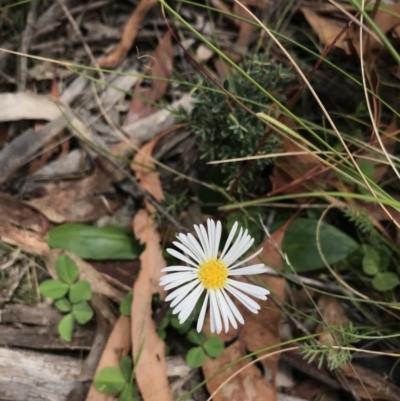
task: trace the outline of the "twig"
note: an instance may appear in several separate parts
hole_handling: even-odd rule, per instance
[[[30,4],[27,18],[26,23],[26,27],[22,35],[20,50],[21,53],[27,53],[29,49],[34,30],[35,30],[35,24],[37,16],[37,10],[38,0],[32,0]],[[24,56],[20,58],[18,78],[18,91],[23,92],[26,88],[27,79],[28,75],[28,58]]]

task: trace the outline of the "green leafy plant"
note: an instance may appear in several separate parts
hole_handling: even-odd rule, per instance
[[[119,308],[121,314],[125,316],[131,316],[131,307],[133,299],[133,292],[131,291],[129,292],[128,292],[122,301]]]
[[[57,248],[67,250],[85,259],[101,260],[114,259],[122,260],[125,259],[137,259],[140,254],[143,250],[143,246],[133,237],[131,232],[124,226],[120,225],[111,225],[103,227],[98,227],[81,224],[70,223],[60,225],[54,228],[48,233],[47,242],[53,248]]]
[[[118,401],[135,401],[139,400],[139,397],[136,386],[133,380],[133,375],[132,360],[129,355],[124,355],[119,362],[119,368],[113,367],[105,367],[96,375],[93,382],[96,389],[103,394],[118,395]]]
[[[73,260],[67,256],[62,255],[57,259],[55,269],[60,280],[51,279],[43,281],[39,286],[39,290],[42,295],[51,298],[55,300],[54,305],[61,313],[67,313],[61,320],[58,326],[58,332],[63,339],[68,342],[72,340],[72,336],[76,322],[83,325],[92,319],[94,314],[93,310],[87,301],[91,300],[92,294],[91,287],[89,282],[85,280],[78,280],[79,276],[79,269]]]
[[[195,329],[191,329],[187,334],[186,338],[192,343],[196,345],[188,351],[186,356],[186,360],[189,366],[193,368],[197,368],[203,365],[204,362],[207,355],[213,358],[220,356],[224,350],[224,343],[218,336],[214,336],[207,338],[202,332],[198,333]]]
[[[202,158],[208,160],[216,160],[246,157],[252,154],[265,134],[265,124],[251,112],[256,113],[267,110],[273,116],[277,116],[277,112],[270,107],[273,103],[246,77],[236,72],[224,82],[224,88],[245,106],[247,110],[224,92],[216,89],[214,84],[207,81],[202,82],[203,87],[198,89],[194,94],[196,101],[191,116],[187,118],[191,128],[203,139],[203,144],[200,148]],[[280,101],[284,100],[283,90],[291,79],[291,70],[277,63],[271,63],[265,55],[255,57],[242,66],[244,71],[263,88],[267,88]],[[270,162],[270,158],[254,160],[240,183],[242,189],[254,184],[254,180],[259,177],[261,183],[264,179],[260,173]],[[243,163],[225,163],[220,165],[221,171],[226,176],[225,184],[231,182],[238,174],[243,166]],[[261,148],[259,154],[265,154],[277,151],[279,143],[278,135],[270,135]]]

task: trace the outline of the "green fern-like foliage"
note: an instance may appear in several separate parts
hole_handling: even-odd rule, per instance
[[[244,157],[252,155],[265,133],[265,125],[260,119],[253,115],[225,93],[216,89],[212,83],[206,80],[194,95],[196,102],[190,118],[190,125],[196,134],[201,136],[203,143],[200,149],[201,157],[208,161]],[[280,101],[286,99],[282,94],[292,76],[291,70],[279,64],[269,62],[266,57],[257,56],[241,67],[254,80]],[[254,113],[265,112],[277,118],[277,111],[271,108],[272,104],[268,98],[250,81],[239,73],[236,73],[224,82],[224,88]],[[258,178],[271,159],[256,159],[241,181],[241,190],[246,189],[248,185]],[[238,174],[243,167],[243,163],[236,162],[221,164],[221,172],[226,178],[225,182],[227,186]],[[271,134],[258,154],[267,154],[277,151],[279,147],[279,140],[277,134]]]

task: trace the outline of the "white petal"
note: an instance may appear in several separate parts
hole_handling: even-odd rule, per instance
[[[182,254],[175,250],[170,248],[169,247],[166,251],[170,254],[178,259],[179,259],[193,266],[193,267],[197,267],[197,265],[192,261],[188,258]]]
[[[197,234],[199,240],[205,256],[206,261],[208,259],[209,259],[207,246],[207,242],[203,237],[201,230],[202,225],[200,225],[200,229],[197,225],[194,225],[195,230]],[[204,230],[204,227],[203,228]]]
[[[238,321],[242,324],[244,324],[244,320],[243,317],[238,309],[229,296],[224,289],[221,289],[221,291],[225,299],[231,310],[235,316]],[[235,325],[234,327],[236,328]]]
[[[223,250],[221,254],[220,259],[223,259],[224,256],[229,247],[236,232],[238,225],[238,224],[239,223],[235,222],[229,234],[228,238],[226,242]]]
[[[232,326],[237,330],[237,326],[236,321],[229,306],[226,301],[221,291],[217,289],[216,294],[221,309],[221,313],[224,321],[225,328],[225,332],[227,333],[229,329],[229,321],[231,322]]]
[[[216,258],[216,255],[214,255],[215,232],[216,231],[215,222],[211,219],[207,219],[208,237],[208,243],[210,258]]]
[[[215,314],[213,306],[212,307],[211,296],[210,299],[210,329],[213,334],[215,331],[215,325],[216,327],[215,320]],[[208,290],[208,293],[210,293],[210,290]]]
[[[247,258],[241,261],[234,265],[229,267],[231,269],[233,269],[239,266],[252,259],[262,252],[263,248],[262,248]]]
[[[170,266],[162,269],[161,272],[180,272],[187,271],[196,272],[197,270],[197,269],[192,267],[186,266]]]
[[[205,225],[199,225],[202,238],[204,242],[205,249],[207,257],[207,259],[210,259],[211,257],[211,250],[209,244],[209,236],[204,226]],[[211,235],[213,234],[211,233],[210,233]]]
[[[201,295],[204,290],[204,286],[200,285],[199,286],[195,288],[191,294],[187,297],[187,302],[185,308],[183,308],[178,316],[180,323],[184,323],[192,312],[195,307],[197,302]]]
[[[214,313],[214,317],[217,335],[218,334],[222,331],[222,323],[219,309],[218,302],[216,298],[215,291],[211,290],[210,291],[210,300],[211,308],[213,308]]]
[[[170,307],[174,307],[184,299],[189,293],[199,282],[197,280],[188,284],[177,289],[173,292],[169,294],[165,300],[168,302],[168,301],[173,300],[170,305]]]
[[[249,275],[260,274],[264,273],[269,270],[265,268],[263,264],[257,264],[259,265],[255,265],[238,268],[229,271],[228,275],[230,276],[239,275]]]
[[[237,290],[233,287],[229,285],[225,285],[225,289],[233,295],[241,302],[252,312],[256,314],[257,314],[260,307],[256,302],[251,299],[251,298]]]
[[[204,322],[209,296],[209,292],[207,291],[202,307],[200,312],[197,324],[197,330],[199,333],[202,329]]]
[[[237,260],[244,254],[245,254],[252,245],[254,243],[254,239],[249,236],[248,236],[239,243],[232,246],[231,251],[224,259],[225,263],[229,266]]]
[[[194,278],[198,275],[192,272],[186,272],[184,273],[180,272],[176,272],[178,273],[173,273],[165,275],[160,278],[160,285],[163,286],[172,282],[175,281],[183,279],[189,279]]]
[[[198,284],[196,288],[191,291],[189,295],[180,303],[177,305],[173,311],[174,314],[180,312],[188,306],[192,305],[191,299],[193,298],[193,293],[196,293],[199,288],[201,288],[201,292],[204,288],[200,283],[196,283]]]
[[[255,285],[234,280],[228,278],[227,283],[230,285],[257,298],[264,300],[268,297],[266,297],[270,292],[266,289],[260,286]]]
[[[165,291],[167,291],[171,289],[175,288],[179,286],[195,279],[197,279],[196,275],[195,277],[189,278],[178,279],[174,281],[171,283],[167,284],[164,288]]]
[[[190,233],[186,237],[184,234],[180,234],[178,237],[180,241],[190,249],[200,260],[205,261],[205,257],[204,252],[195,237]]]
[[[200,259],[186,246],[180,243],[181,242],[174,241],[173,244],[182,251],[187,254],[198,263],[201,263]]]
[[[231,255],[236,252],[237,252],[238,247],[240,250],[240,243],[242,240],[243,234],[243,230],[244,229],[240,228],[239,233],[235,241],[232,245],[229,250],[226,254],[225,256],[221,257],[221,261],[222,259],[229,267],[229,263],[228,265],[226,261],[231,259]]]
[[[216,229],[215,233],[214,244],[213,254],[212,256],[213,258],[217,258],[218,257],[218,253],[221,237],[222,230],[222,226],[220,221],[218,221],[216,225]]]

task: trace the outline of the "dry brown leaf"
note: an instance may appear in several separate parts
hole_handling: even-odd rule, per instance
[[[159,176],[159,173],[155,169],[155,165],[151,158],[152,152],[156,144],[164,135],[158,135],[158,136],[143,146],[137,154],[134,159],[131,168],[136,172],[136,177],[140,183],[141,186],[158,201],[162,201],[164,197]],[[145,207],[152,212],[154,211],[152,206],[147,202]]]
[[[20,248],[26,252],[40,255],[44,256],[48,253],[50,249],[43,235],[21,228],[17,227],[12,224],[4,220],[0,222],[0,236],[1,240],[8,244],[16,246]]]
[[[315,33],[319,36],[321,42],[325,46],[329,46],[335,41],[339,34],[345,26],[344,23],[331,18],[324,17],[318,14],[312,10],[308,8],[302,7],[301,10],[304,16],[313,29]],[[334,47],[340,48],[345,51],[345,53],[349,55],[351,53],[347,37],[347,33],[344,33],[335,44]]]
[[[114,367],[119,368],[119,361],[123,355],[127,355],[131,348],[131,335],[130,330],[131,322],[129,317],[121,315],[115,324],[104,349],[96,370],[96,374],[105,367]],[[85,401],[110,401],[115,400],[115,396],[99,393],[92,384]]]
[[[95,268],[74,254],[70,252],[57,249],[52,249],[45,259],[48,270],[52,276],[57,277],[54,266],[58,257],[64,254],[71,258],[76,264],[79,270],[79,276],[81,280],[86,280],[90,282],[93,293],[105,296],[119,303],[121,302],[125,295],[124,293],[111,286]]]
[[[164,296],[164,292],[159,284],[159,280],[162,275],[161,269],[167,265],[161,254],[159,234],[156,230],[152,217],[147,210],[140,210],[134,217],[133,225],[136,238],[142,243],[147,245],[140,258],[142,268],[133,288],[132,319],[133,360],[138,361],[135,370],[135,374],[138,386],[145,401],[173,401],[172,395],[167,377],[167,369],[164,350],[165,345],[156,332],[156,328],[151,315],[152,294],[157,292]]]
[[[261,308],[258,314],[254,314],[248,311],[245,317],[245,324],[240,335],[241,340],[249,351],[253,352],[280,342],[280,335],[279,331],[282,314],[272,299],[269,296],[268,299],[260,303]],[[265,396],[266,399],[273,401],[277,399],[277,391],[275,385],[275,380],[279,355],[280,354],[276,354],[271,357],[261,360],[263,365],[268,379],[268,389]],[[282,261],[279,253],[271,240],[267,238],[262,244],[263,250],[259,257],[265,263],[278,269],[282,269]],[[284,278],[266,275],[259,276],[268,289],[274,294],[274,297],[283,302],[285,298],[285,291],[286,283]],[[272,239],[278,247],[280,249],[286,231],[292,220],[291,219],[272,235]]]
[[[168,80],[161,80],[158,78],[164,78],[166,79],[170,77],[173,69],[174,54],[170,30],[166,32],[160,43],[152,54],[147,56],[149,61],[147,67],[152,77],[155,77],[152,81],[152,86],[141,93],[140,81],[136,84],[134,93],[135,95],[131,101],[124,125],[129,125],[141,119],[150,115],[159,109],[151,104],[160,99],[167,91],[169,84]]]
[[[96,220],[105,215],[114,212],[119,206],[119,202],[107,199],[103,194],[112,193],[116,193],[112,184],[110,174],[97,166],[93,173],[87,177],[75,180],[68,180],[52,183],[45,184],[40,190],[41,196],[30,199],[26,203],[43,213],[49,220],[56,223],[69,222],[88,222]]]
[[[398,37],[399,36],[400,30],[400,20],[398,16],[387,13],[392,12],[396,14],[400,14],[400,3],[389,4],[384,10],[378,10],[374,19],[374,21],[384,34],[394,29]]]
[[[231,380],[222,386],[220,390],[213,396],[213,401],[257,401],[264,399],[269,401],[274,399],[268,397],[269,389],[261,374],[260,370],[254,365],[250,365]],[[238,340],[226,348],[220,357],[213,359],[207,357],[206,361],[203,365],[203,372],[206,378],[209,377],[226,365],[231,363],[247,354],[244,344]],[[250,360],[245,360],[235,364],[221,373],[211,380],[207,382],[207,388],[212,395],[222,384],[240,369],[249,364]]]
[[[120,41],[114,50],[107,56],[99,61],[100,67],[105,68],[116,68],[125,57],[128,52],[131,48],[133,44],[140,26],[140,24],[150,8],[158,2],[158,0],[141,0],[140,2],[126,23],[122,33],[122,36]]]

